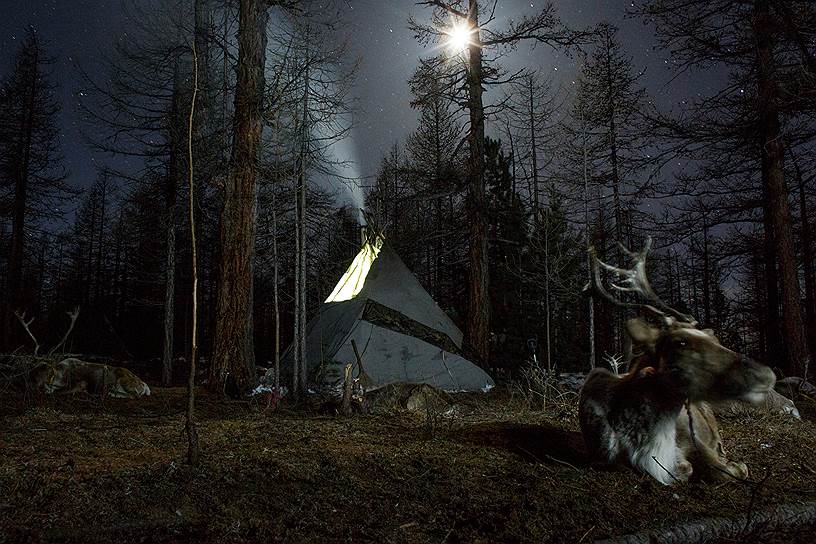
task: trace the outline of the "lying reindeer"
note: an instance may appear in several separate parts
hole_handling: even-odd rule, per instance
[[[120,398],[135,398],[151,394],[149,387],[133,373],[123,368],[85,362],[75,358],[67,358],[55,364],[43,362],[37,365],[28,373],[29,383],[36,391],[43,390],[47,393],[73,393],[84,391],[93,394],[105,394]],[[34,356],[37,357],[41,346],[30,327],[35,318],[26,319],[25,313],[15,312],[16,317],[34,344]],[[70,325],[59,343],[47,353],[46,358],[50,358],[52,354],[65,344],[73,329],[80,313],[78,305],[73,311],[66,312],[70,320]]]
[[[36,389],[44,389],[46,393],[75,393],[83,391],[99,395],[105,394],[118,398],[135,398],[150,395],[150,390],[147,384],[130,371],[124,368],[85,362],[75,358],[68,358],[56,364],[42,363],[33,369],[30,377],[32,383]]]
[[[706,401],[738,399],[759,403],[775,384],[775,376],[770,369],[722,346],[710,332],[697,329],[693,318],[670,308],[657,297],[646,279],[645,261],[652,242],[649,238],[643,251],[637,254],[625,250],[636,262],[632,270],[624,270],[606,265],[592,255],[593,272],[592,279],[594,292],[619,305],[645,308],[663,318],[665,327],[657,328],[640,319],[629,320],[627,327],[631,340],[644,351],[633,363],[630,373],[619,377],[600,367],[590,373],[581,391],[579,403],[580,426],[589,455],[596,461],[609,464],[625,463],[667,485],[687,481],[692,477],[747,477],[747,466],[726,460],[716,420]],[[601,285],[599,265],[623,278],[624,285],[612,284],[616,290],[643,295],[651,304],[624,303],[611,296]]]

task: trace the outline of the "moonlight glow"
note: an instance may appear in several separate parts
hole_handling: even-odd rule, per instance
[[[463,23],[459,24],[455,24],[445,33],[448,37],[446,44],[452,53],[460,53],[466,50],[471,43],[470,36],[473,31],[467,23]]]

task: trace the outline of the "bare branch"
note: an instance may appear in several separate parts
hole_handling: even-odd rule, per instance
[[[429,6],[437,8],[442,10],[450,14],[463,19],[467,19],[467,14],[461,11],[456,9],[450,4],[441,0],[425,0],[416,2],[417,5],[424,6]]]

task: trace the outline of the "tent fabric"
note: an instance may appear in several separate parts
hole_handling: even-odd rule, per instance
[[[355,360],[351,339],[354,339],[360,351],[366,373],[378,386],[396,382],[426,383],[447,391],[469,391],[480,390],[493,385],[492,381],[481,369],[462,357],[450,353],[430,344],[398,332],[383,328],[365,321],[359,321],[349,336],[349,340],[342,345],[333,359],[339,362],[351,362]]]
[[[458,347],[462,347],[463,333],[441,309],[406,266],[396,253],[388,244],[384,244],[366,279],[365,284],[358,297],[371,299],[383,305],[398,311],[411,319],[447,335]]]
[[[356,361],[352,345],[353,339],[360,351],[366,373],[378,387],[396,382],[425,383],[450,391],[468,391],[483,390],[494,385],[492,379],[480,368],[468,360],[437,345],[411,335],[406,329],[393,330],[384,323],[373,323],[365,319],[366,308],[372,301],[447,337],[456,348],[461,347],[463,335],[453,322],[437,305],[397,255],[387,244],[383,244],[366,277],[364,285],[357,295],[349,300],[324,303],[316,315],[307,323],[305,354],[309,375],[314,376],[322,372],[324,379],[336,380],[341,374],[338,367]],[[291,346],[281,357],[282,373],[292,375],[293,356]]]

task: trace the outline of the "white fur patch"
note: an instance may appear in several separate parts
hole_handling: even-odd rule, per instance
[[[676,445],[676,418],[665,418],[655,428],[648,441],[639,448],[632,444],[626,448],[630,456],[630,461],[632,465],[649,474],[662,484],[669,485],[676,483],[678,476],[675,465],[685,460]]]

